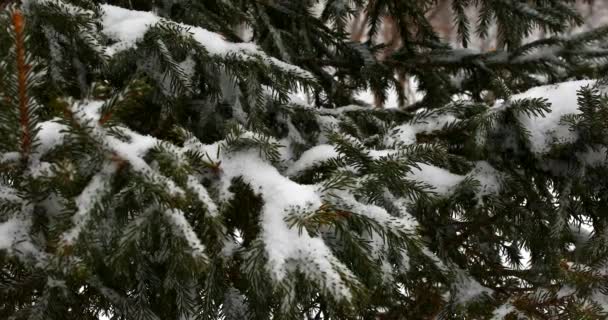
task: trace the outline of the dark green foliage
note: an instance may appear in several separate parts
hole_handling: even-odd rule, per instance
[[[438,1],[362,0],[149,1],[30,0],[9,2],[0,19],[0,318],[5,319],[279,319],[489,319],[501,313],[508,319],[602,319],[607,313],[608,205],[608,101],[603,80],[578,85],[577,103],[559,111],[560,99],[531,94],[513,95],[546,84],[603,77],[607,69],[607,26],[565,37],[566,32],[582,22],[571,1],[455,0],[450,2],[459,44],[444,43],[427,17]],[[104,19],[124,7],[145,18],[161,16],[155,23],[127,25],[122,32],[145,30],[131,43],[108,31]],[[396,90],[400,109],[373,108],[355,98],[356,93],[369,89],[380,105],[388,99],[389,89]],[[493,26],[498,30],[496,50],[483,52],[472,49],[474,37],[488,37]],[[404,75],[417,78],[420,101],[406,101],[401,81]],[[357,15],[369,28],[363,42],[350,40],[349,22]],[[554,113],[563,115],[540,137],[535,125]],[[387,40],[381,31],[383,22],[394,22],[395,37]],[[526,42],[538,29],[549,36]],[[475,6],[479,16],[472,20],[467,13]]]

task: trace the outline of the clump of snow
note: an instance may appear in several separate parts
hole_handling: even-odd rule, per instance
[[[42,122],[38,126],[38,131],[36,139],[37,139],[38,143],[36,147],[35,153],[39,156],[43,155],[55,147],[62,144],[65,136],[65,132],[68,128],[64,124],[58,123],[58,119],[52,119],[54,120]]]
[[[576,294],[576,289],[570,286],[566,285],[559,289],[556,295],[557,299],[561,299],[565,297],[573,295],[575,292]]]
[[[433,191],[441,195],[445,195],[449,193],[460,183],[466,178],[463,176],[454,174],[442,168],[422,163],[417,163],[418,168],[412,167],[411,172],[407,174],[406,178],[413,180],[422,182],[429,185],[435,189]]]
[[[19,152],[7,152],[0,155],[0,163],[4,163],[15,162],[19,160],[20,158],[21,157]]]
[[[447,125],[458,121],[459,120],[450,114],[443,114],[416,120],[413,122],[401,125],[394,128],[390,134],[385,137],[384,143],[387,145],[391,145],[395,143],[400,143],[406,145],[410,145],[416,143],[416,135],[420,133],[436,131],[441,129]]]
[[[83,121],[90,122],[97,122],[100,118],[101,110],[104,105],[104,101],[100,100],[89,100],[87,101],[81,101],[72,105],[72,110],[77,117]]]
[[[32,257],[41,262],[46,258],[46,254],[37,249],[32,240],[29,234],[31,226],[31,220],[28,219],[33,212],[33,205],[24,205],[20,214],[23,217],[14,216],[3,222],[0,222],[0,251],[5,250],[18,256],[25,256]]]
[[[331,251],[320,237],[312,237],[306,232],[300,232],[295,228],[289,228],[285,220],[289,214],[295,211],[306,212],[314,211],[323,204],[315,185],[300,185],[283,176],[275,167],[261,159],[255,151],[250,151],[233,153],[223,159],[222,164],[224,174],[222,178],[223,189],[227,190],[233,178],[242,177],[244,181],[251,185],[254,191],[261,194],[264,200],[261,219],[262,230],[261,235],[268,258],[268,270],[275,281],[282,281],[289,271],[293,270],[293,264],[305,266],[298,269],[308,277],[326,285],[337,298],[349,299],[351,295],[344,281],[343,276],[354,278],[350,270],[334,257]]]
[[[292,176],[311,168],[315,165],[322,162],[339,156],[339,153],[336,151],[334,146],[325,144],[321,144],[311,148],[304,152],[297,161],[292,164],[286,171],[286,175]]]
[[[472,178],[476,180],[480,183],[480,189],[477,195],[479,197],[491,194],[497,194],[500,190],[501,186],[500,182],[500,178],[501,174],[486,161],[477,161],[474,168],[467,176]]]
[[[488,295],[492,294],[492,290],[483,286],[473,278],[467,275],[462,271],[457,272],[456,291],[454,298],[458,304],[466,304],[474,300],[479,298],[483,295]]]
[[[108,5],[102,5],[102,9],[104,13],[102,17],[103,33],[110,38],[118,41],[117,43],[108,48],[108,54],[112,55],[114,53],[134,46],[138,40],[142,39],[147,31],[162,19],[151,12],[129,10],[114,6]]]
[[[0,185],[0,199],[5,201],[18,202],[21,200],[21,199],[17,193],[17,191],[7,186]]]
[[[513,101],[529,98],[546,98],[551,105],[551,112],[541,116],[531,116],[521,115],[520,120],[525,127],[530,133],[531,151],[539,154],[546,153],[550,148],[553,143],[570,143],[576,140],[576,134],[570,130],[568,126],[560,123],[561,118],[565,115],[573,113],[576,114],[580,113],[577,102],[577,92],[581,87],[594,85],[597,82],[593,80],[579,80],[550,85],[535,87],[525,92],[513,96],[509,99]],[[494,108],[499,108],[504,106],[507,102],[497,102]]]
[[[165,211],[165,215],[169,218],[176,228],[183,236],[192,249],[195,256],[206,258],[204,251],[205,247],[204,246],[198,237],[190,224],[185,217],[183,211],[176,209],[170,209]]]
[[[187,184],[190,189],[194,191],[200,201],[206,205],[207,209],[211,216],[218,216],[218,210],[217,206],[213,200],[210,196],[207,190],[198,180],[198,179],[193,176],[188,176]]]
[[[66,137],[67,126],[58,122],[59,119],[52,119],[54,120],[42,122],[38,126],[38,130],[36,138],[37,142],[35,149],[31,156],[30,161],[31,163],[29,168],[32,176],[37,177],[46,175],[51,172],[51,164],[49,163],[40,161],[43,156],[54,148],[61,145],[64,141],[65,135]]]
[[[592,225],[581,223],[583,224],[569,223],[568,228],[572,237],[573,237],[574,243],[575,248],[581,248],[586,245],[588,241],[592,238],[592,234],[594,233],[594,229]]]
[[[492,320],[502,320],[508,315],[516,310],[513,305],[509,303],[505,303],[498,308],[494,310]]]
[[[24,230],[26,227],[23,221],[19,219],[14,218],[4,222],[0,223],[0,250],[6,249],[10,249],[13,245],[23,237]]]
[[[377,160],[383,157],[386,157],[397,153],[397,151],[395,150],[377,150],[371,149],[373,150],[369,150],[368,153],[373,159]]]

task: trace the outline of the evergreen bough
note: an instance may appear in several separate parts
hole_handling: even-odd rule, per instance
[[[459,44],[446,43],[434,30],[426,15],[437,3],[431,0],[169,1],[11,0],[0,3],[0,319],[349,319],[598,319],[608,317],[608,161],[608,103],[602,78],[608,67],[608,27],[567,35],[582,20],[569,0],[452,0],[451,5]],[[355,98],[357,91],[370,90],[382,105],[391,89],[398,93],[399,109],[374,108]],[[362,11],[368,30],[365,42],[349,41],[348,22]],[[491,28],[498,30],[497,50],[481,52],[468,48],[473,37],[487,37]],[[380,30],[383,21],[393,20],[401,46],[389,52]],[[416,78],[421,99],[406,102],[400,80],[404,76]],[[550,36],[529,41],[536,30]],[[479,14],[474,20],[467,13],[473,7]]]

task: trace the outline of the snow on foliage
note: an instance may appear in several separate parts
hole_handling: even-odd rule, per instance
[[[161,21],[161,18],[150,12],[136,11],[125,9],[119,7],[108,5],[102,6],[104,14],[102,18],[103,32],[107,37],[118,41],[107,49],[107,53],[112,55],[118,52],[135,46],[137,41],[142,39],[147,31],[152,27]]]
[[[16,219],[14,218],[7,221],[0,223],[0,250],[5,249],[9,249],[23,236],[24,230],[24,224],[22,220]]]
[[[562,116],[569,114],[579,114],[577,99],[577,91],[582,87],[595,85],[596,81],[592,80],[579,80],[550,85],[535,87],[525,92],[511,96],[509,100],[514,101],[529,98],[545,98],[551,105],[551,112],[541,116],[530,116],[522,115],[520,119],[525,127],[530,133],[531,150],[536,153],[541,154],[547,152],[554,143],[568,143],[573,142],[576,138],[575,133],[565,124],[560,123]],[[499,101],[493,108],[499,108],[508,102]]]
[[[417,163],[418,168],[413,168],[407,177],[415,181],[423,182],[429,185],[433,188],[433,191],[441,195],[448,194],[457,185],[465,179],[466,177],[454,174],[445,169],[423,163]]]
[[[339,156],[339,154],[332,145],[322,144],[313,147],[305,151],[296,162],[294,162],[286,171],[286,175],[292,176],[311,168],[315,165],[327,160]]]
[[[410,123],[398,126],[392,129],[392,133],[385,138],[385,144],[390,145],[397,143],[401,143],[405,145],[410,145],[416,143],[416,135],[420,133],[429,132],[442,129],[447,125],[454,123],[458,121],[453,115],[447,114],[443,114],[422,118],[424,119],[416,119]]]
[[[108,184],[118,168],[117,164],[109,161],[97,174],[93,176],[91,180],[79,196],[75,199],[75,203],[78,209],[76,213],[73,217],[74,227],[63,235],[64,240],[68,243],[73,243],[77,238],[81,231],[89,220],[91,213],[98,204],[99,206],[104,194],[109,188]]]
[[[195,256],[202,257],[206,258],[204,247],[197,235],[188,221],[185,217],[183,211],[176,209],[166,210],[165,214],[171,221],[176,228],[177,232],[181,232],[183,236],[192,249]]]
[[[149,29],[159,23],[169,23],[160,17],[150,12],[130,10],[115,6],[105,4],[101,5],[103,12],[102,22],[104,34],[118,42],[107,48],[107,54],[112,55],[118,52],[135,46],[138,40],[141,40]],[[213,56],[227,57],[228,55],[235,54],[244,59],[260,59],[267,64],[281,69],[284,71],[313,79],[313,76],[306,71],[298,67],[269,56],[262,51],[258,49],[256,45],[252,43],[234,43],[226,41],[222,36],[218,34],[199,27],[190,26],[182,24],[177,24],[186,29],[189,34]]]
[[[31,226],[31,222],[26,218],[16,217],[12,217],[5,221],[0,223],[0,253],[4,250],[14,254],[19,257],[33,257],[37,260],[43,260],[45,256],[45,253],[40,252],[32,242],[32,240],[29,234]]]
[[[275,281],[282,281],[290,270],[291,261],[295,261],[297,265],[304,265],[299,270],[311,278],[328,286],[337,297],[348,299],[351,295],[343,280],[343,274],[354,278],[349,269],[334,257],[330,250],[321,238],[311,236],[306,232],[299,232],[297,228],[289,228],[285,220],[288,214],[294,210],[304,214],[312,212],[323,204],[318,188],[313,185],[300,185],[283,176],[276,168],[262,159],[255,150],[228,155],[222,159],[222,166],[223,170],[222,183],[225,191],[231,183],[233,178],[240,177],[246,182],[251,185],[254,191],[261,194],[264,200],[261,219],[262,233],[261,237],[266,249],[269,261],[268,268]],[[213,154],[215,147],[203,151],[208,154]]]
[[[515,311],[516,311],[515,307],[509,303],[507,303],[502,305],[493,311],[493,315],[492,320],[503,320],[506,316]]]
[[[492,295],[492,290],[483,286],[477,281],[469,276],[465,273],[460,270],[457,274],[456,292],[453,298],[460,304],[466,304],[476,299],[480,298],[484,295]]]
[[[484,161],[477,161],[473,169],[467,176],[474,179],[480,183],[480,189],[477,196],[481,197],[487,195],[499,193],[500,189],[500,172],[493,168],[488,162]]]

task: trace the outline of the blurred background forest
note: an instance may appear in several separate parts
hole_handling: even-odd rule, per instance
[[[462,0],[437,0],[438,5],[427,14],[439,34],[456,48],[462,48],[457,35],[457,21],[454,21],[453,2]],[[608,23],[608,0],[578,0],[576,6],[584,19],[584,23],[570,31],[570,35],[582,32]],[[495,50],[501,47],[500,32],[495,25],[484,39],[473,35],[467,49],[473,51],[486,52]],[[382,28],[382,41],[386,46],[382,55],[387,56],[401,47],[398,31],[392,21],[384,21]],[[351,23],[350,29],[351,40],[361,42],[367,41],[365,18],[365,12],[361,12]],[[384,106],[379,104],[370,92],[364,92],[357,95],[360,99],[377,107],[384,107],[388,108],[397,107],[396,94],[392,92]],[[416,79],[401,77],[400,80],[405,90],[407,99],[411,104],[419,99],[416,93]],[[546,37],[541,30],[533,30],[526,41],[530,41]],[[478,13],[472,5],[466,14],[475,21],[478,17]]]

